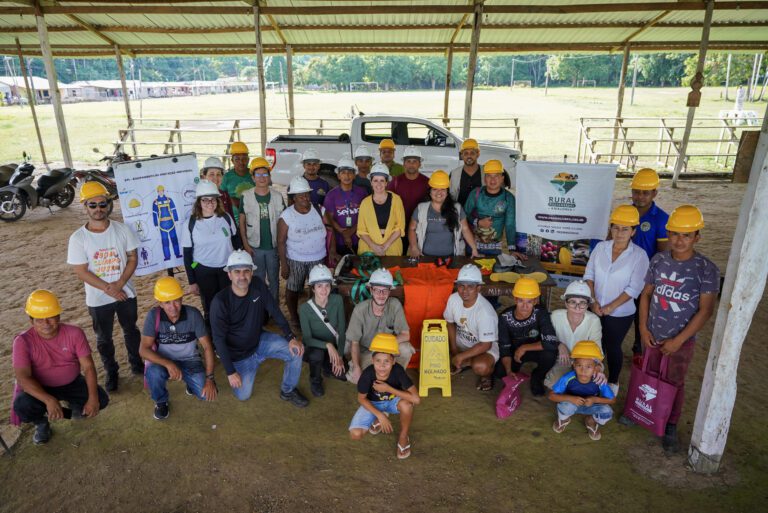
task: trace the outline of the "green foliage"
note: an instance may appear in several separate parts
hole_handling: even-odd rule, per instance
[[[710,86],[715,86],[724,85],[726,80],[728,54],[722,53],[708,55],[705,61],[704,69],[705,85]],[[729,83],[729,86],[748,85],[752,72],[755,54],[732,54]],[[695,73],[698,60],[696,55],[692,55],[685,60],[685,75],[682,85],[689,85]]]

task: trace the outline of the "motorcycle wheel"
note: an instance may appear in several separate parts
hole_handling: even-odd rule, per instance
[[[24,197],[15,193],[7,191],[0,193],[0,220],[7,222],[13,222],[23,217],[26,211],[26,202]]]
[[[70,183],[65,186],[65,188],[56,195],[53,199],[53,203],[60,208],[65,208],[69,206],[73,201],[75,197],[75,189],[71,183]]]

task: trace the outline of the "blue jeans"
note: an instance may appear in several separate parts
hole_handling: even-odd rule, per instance
[[[289,349],[288,342],[283,336],[267,331],[262,331],[257,350],[249,357],[239,361],[233,362],[236,371],[241,377],[241,387],[232,389],[236,398],[243,401],[251,397],[255,379],[259,366],[267,359],[277,359],[285,361],[281,389],[282,393],[290,393],[297,385],[300,377],[302,366],[302,357],[291,353]]]
[[[354,415],[349,426],[348,430],[357,429],[369,429],[376,419],[376,416],[361,405]],[[394,414],[399,414],[399,410],[397,406],[400,400],[400,397],[394,397],[393,399],[381,401],[372,401],[371,404],[378,410],[385,413]]]
[[[254,274],[267,284],[270,292],[274,300],[279,302],[278,294],[279,292],[279,261],[276,249],[266,250],[253,248],[253,254],[252,258],[253,262],[257,267]]]
[[[612,418],[613,414],[611,406],[606,404],[594,404],[591,406],[577,406],[572,403],[567,401],[564,401],[557,404],[558,417],[561,421],[569,418],[575,414],[591,415],[598,425],[604,425]]]
[[[161,365],[150,363],[146,369],[145,376],[152,400],[157,403],[168,402],[169,395],[166,385],[169,378],[169,374],[166,368]],[[182,373],[182,378],[191,392],[200,399],[203,399],[202,392],[205,382],[205,371],[201,360],[197,359],[196,360],[172,361],[178,366]]]

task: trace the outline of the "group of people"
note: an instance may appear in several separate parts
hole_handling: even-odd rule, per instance
[[[401,414],[396,457],[408,458],[411,448],[409,430],[419,397],[406,369],[415,352],[402,303],[390,295],[395,283],[388,269],[374,270],[367,282],[369,298],[357,304],[348,319],[327,263],[344,254],[432,256],[520,254],[516,252],[515,197],[505,186],[503,165],[494,159],[480,166],[478,142],[468,138],[461,147],[462,164],[450,173],[436,171],[428,178],[419,172],[423,159],[417,147],[406,148],[402,166],[394,162],[395,148],[391,140],[382,140],[378,164],[365,146],[337,165],[338,187],[332,188],[318,175],[320,160],[312,149],[303,154],[304,175],[290,181],[287,198],[271,186],[269,161],[259,156],[249,161],[246,145],[231,144],[233,168],[226,173],[220,160],[212,156],[203,165],[192,212],[181,233],[188,294],[200,295],[203,312],[182,302],[186,291],[172,275],[157,279],[153,290],[157,306],[147,311],[139,333],[136,294],[131,278],[136,268],[138,239],[123,223],[109,219],[111,196],[98,182],[84,182],[79,195],[89,221],[70,236],[67,260],[84,287],[105,377],[104,388],[98,386],[89,344],[82,329],[60,322],[62,308],[54,292],[36,289],[25,304],[31,327],[14,339],[13,361],[18,387],[13,409],[21,421],[35,424],[33,442],[43,444],[51,438],[50,419],[96,416],[120,385],[112,332],[115,314],[122,329],[132,374],[143,375],[154,405],[153,418],[163,420],[171,414],[167,380],[184,380],[188,394],[210,402],[218,396],[215,374],[217,356],[235,398],[245,401],[251,396],[257,371],[266,358],[284,360],[280,398],[302,408],[310,402],[298,388],[304,360],[308,363],[310,391],[316,398],[325,395],[324,376],[356,384],[359,407],[348,428],[352,439],[393,430],[389,414]],[[611,419],[623,358],[621,344],[634,319],[638,352],[649,358],[669,357],[670,377],[679,386],[664,442],[665,449],[677,450],[676,426],[682,406],[685,374],[692,357],[696,334],[711,315],[719,283],[718,268],[694,249],[704,223],[699,209],[685,204],[668,216],[654,202],[660,180],[653,170],[639,170],[632,183],[633,205],[621,205],[612,213],[609,238],[594,248],[583,280],[571,283],[564,294],[565,308],[551,313],[540,303],[540,284],[528,277],[519,278],[513,290],[514,305],[500,312],[481,293],[483,277],[479,268],[470,263],[459,270],[456,286],[445,307],[453,374],[469,370],[478,376],[477,390],[492,391],[495,378],[517,374],[524,363],[533,362],[530,384],[533,396],[549,395],[558,405],[554,431],[562,432],[574,414],[584,414],[590,438],[600,439],[599,426]],[[280,309],[279,280],[284,279],[288,320]],[[299,301],[308,285],[309,299]],[[265,329],[270,321],[277,332]]]

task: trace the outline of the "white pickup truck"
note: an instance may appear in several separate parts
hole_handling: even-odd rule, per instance
[[[382,139],[392,138],[396,145],[395,161],[402,162],[402,153],[408,145],[418,146],[424,158],[421,169],[422,173],[428,176],[438,168],[449,172],[459,165],[459,149],[464,139],[441,126],[423,118],[400,116],[362,116],[352,118],[350,132],[337,136],[281,135],[271,140],[266,147],[266,158],[273,162],[272,183],[287,185],[293,177],[303,175],[302,153],[310,148],[314,148],[321,160],[321,175],[334,177],[334,171],[340,159],[344,157],[350,158],[359,145],[367,145],[374,156],[378,156],[378,144]],[[500,144],[480,141],[480,164],[492,159],[500,160],[510,175],[511,183],[515,184],[515,163],[521,156],[519,151]]]

